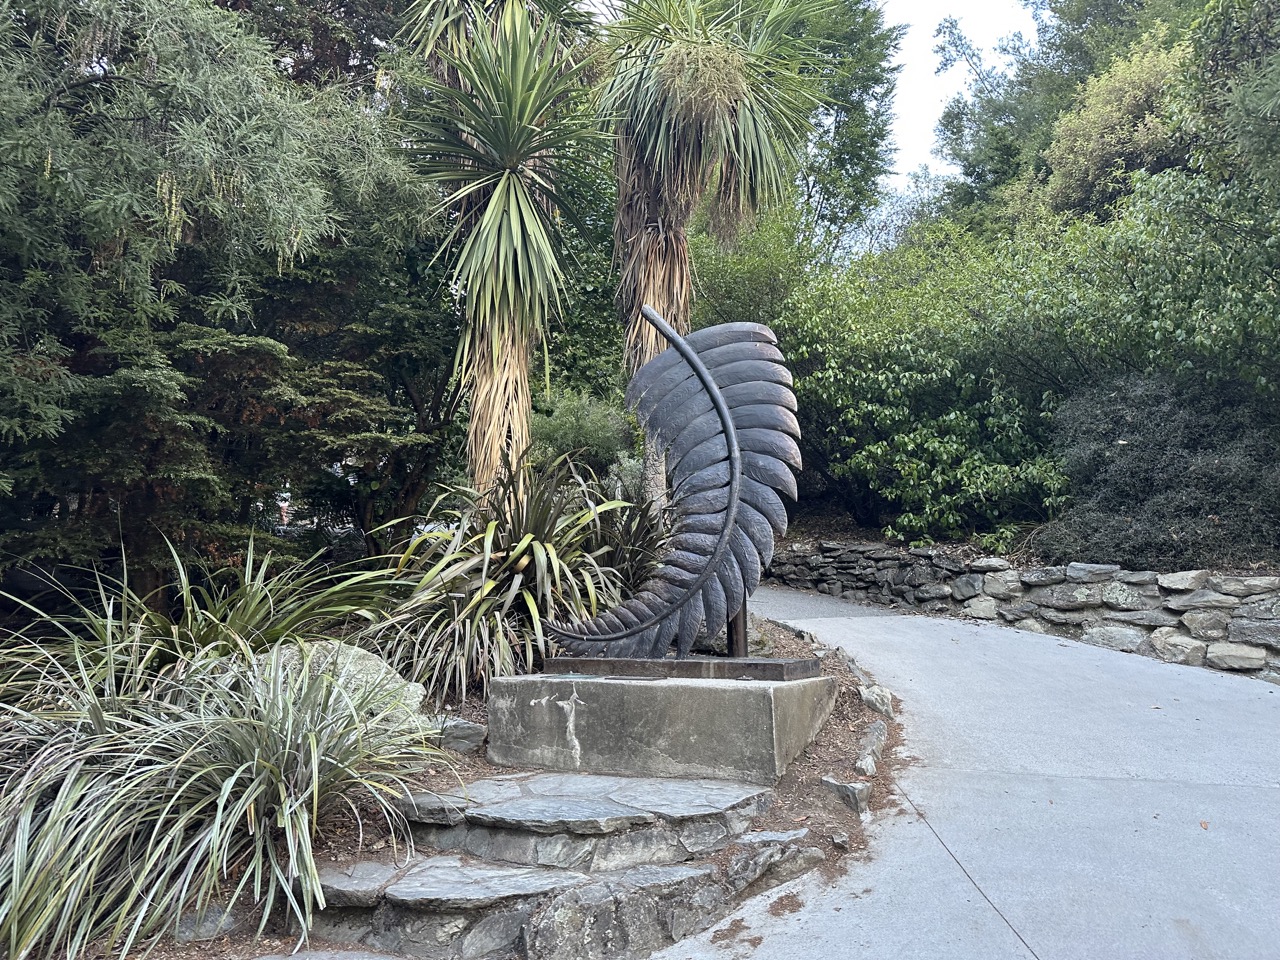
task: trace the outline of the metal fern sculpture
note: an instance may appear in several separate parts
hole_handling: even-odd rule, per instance
[[[683,339],[648,305],[641,313],[671,345],[636,373],[627,390],[627,403],[637,414],[650,441],[665,449],[674,523],[659,569],[626,601],[588,621],[576,624],[549,624],[549,628],[570,654],[661,659],[675,643],[678,658],[686,657],[704,623],[713,637],[754,591],[773,555],[774,537],[784,535],[788,518],[779,492],[796,499],[795,472],[802,468],[792,380],[771,329],[758,323],[733,323],[700,330]]]

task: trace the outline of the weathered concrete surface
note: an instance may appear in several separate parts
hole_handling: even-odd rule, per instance
[[[878,816],[871,826],[870,858],[833,882],[814,874],[745,905],[718,928],[738,919],[737,936],[711,931],[655,955],[662,960],[839,960],[863,956],[886,960],[1098,960],[1273,960],[1280,951],[1280,688],[1247,679],[1013,630],[914,616],[865,616],[865,608],[814,596],[817,617],[805,617],[807,595],[763,587],[753,598],[753,611],[766,616],[781,608],[790,622],[847,651],[902,698],[906,745],[918,761],[898,771],[904,814]],[[795,913],[769,910],[784,891],[805,904]]]
[[[602,677],[631,677],[692,679],[767,680],[777,681],[803,679],[819,676],[821,664],[818,659],[738,658],[697,656],[684,659],[644,659],[569,657],[550,658],[544,662],[542,673],[558,675],[584,675]]]
[[[787,681],[759,681],[668,679],[649,680],[537,675],[493,680],[489,700],[489,759],[496,764],[560,770],[668,777],[705,777],[771,784],[812,739],[831,712],[836,690],[834,679],[824,677]]]

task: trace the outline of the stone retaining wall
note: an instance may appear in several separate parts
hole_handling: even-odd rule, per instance
[[[928,613],[962,615],[1037,632],[1077,638],[1092,644],[1175,662],[1250,673],[1280,684],[1280,576],[1222,576],[1205,570],[1161,574],[1151,571],[1128,571],[1112,565],[1074,563],[1064,566],[1015,568],[1006,560],[991,556],[965,562],[933,548],[899,548],[883,544],[822,542],[785,545],[778,550],[767,576],[775,582],[864,602],[918,609]]]

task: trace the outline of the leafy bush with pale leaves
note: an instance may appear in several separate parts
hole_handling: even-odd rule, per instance
[[[314,910],[325,906],[314,850],[326,824],[339,814],[361,823],[373,812],[407,848],[412,840],[392,799],[406,789],[402,780],[432,755],[420,731],[380,720],[399,706],[388,702],[385,691],[343,688],[329,672],[287,666],[278,651],[258,662],[235,653],[225,657],[179,658],[151,676],[144,647],[112,644],[96,651],[90,668],[50,652],[39,666],[44,678],[37,696],[0,705],[0,905],[0,942],[11,960],[83,955],[90,947],[123,955],[171,930],[186,911],[202,912],[217,903],[255,912],[264,924],[274,908],[284,907],[306,931]]]

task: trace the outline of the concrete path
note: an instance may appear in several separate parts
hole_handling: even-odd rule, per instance
[[[897,770],[906,814],[880,814],[872,824],[870,857],[833,882],[811,875],[757,898],[715,929],[655,955],[662,960],[795,960],[799,958],[1117,960],[1280,960],[1280,688],[1254,679],[1176,665],[1002,627],[880,612],[823,596],[765,587],[753,598],[752,611],[813,631],[826,643],[841,646],[902,699],[907,751],[918,760]]]

